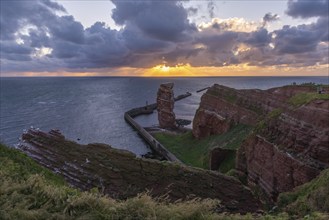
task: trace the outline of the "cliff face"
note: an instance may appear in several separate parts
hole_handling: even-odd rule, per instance
[[[161,84],[157,94],[157,102],[158,118],[160,127],[165,128],[175,128],[176,126],[175,115],[173,111],[174,107],[174,97],[173,88],[174,84],[172,83],[168,83],[164,84]]]
[[[37,162],[60,174],[72,185],[84,190],[88,190],[96,186],[102,192],[109,195],[114,198],[124,199],[135,196],[139,193],[149,191],[150,195],[157,197],[157,196],[168,195],[172,201],[179,199],[190,199],[194,197],[207,198],[215,198],[220,200],[222,205],[222,210],[237,212],[253,212],[260,208],[260,203],[254,199],[250,191],[237,180],[233,178],[214,172],[184,166],[168,162],[162,162],[155,160],[138,158],[133,154],[127,151],[113,149],[109,145],[101,144],[97,144],[81,145],[68,140],[57,131],[53,131],[46,133],[35,130],[30,130],[22,136],[23,141],[19,147]]]
[[[266,114],[276,109],[287,109],[287,101],[296,94],[301,93],[314,92],[314,88],[307,86],[291,86],[276,88],[265,90],[252,89],[244,90],[238,90],[216,84],[207,90],[207,92],[202,96],[199,108],[196,113],[193,123],[193,135],[197,138],[202,138],[214,134],[220,134],[227,131],[233,124],[241,123],[250,125],[254,125]]]
[[[252,186],[256,185],[261,187],[271,199],[275,201],[279,193],[290,191],[295,187],[303,184],[313,179],[319,174],[320,170],[296,158],[287,152],[279,149],[276,145],[266,140],[264,137],[257,135],[257,136],[247,139],[242,147],[239,149],[237,159],[237,170],[244,173],[248,179],[248,183]]]
[[[248,177],[249,184],[260,186],[274,201],[278,193],[292,190],[294,187],[309,181],[319,174],[320,171],[329,167],[329,100],[314,100],[309,103],[295,106],[290,103],[293,96],[311,92],[315,93],[314,88],[307,86],[290,86],[272,89],[263,91],[259,90],[236,90],[222,86],[215,85],[202,96],[200,107],[197,112],[194,120],[193,129],[193,133],[195,137],[200,138],[213,134],[217,134],[227,131],[231,124],[240,123],[254,125],[256,128],[253,134],[246,140],[238,151],[236,169]],[[219,124],[209,116],[212,114],[221,119]]]

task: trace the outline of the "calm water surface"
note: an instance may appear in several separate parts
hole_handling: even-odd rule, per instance
[[[175,103],[176,118],[192,119],[198,106],[202,94],[194,91],[216,83],[239,89],[244,88],[252,88],[265,89],[289,84],[309,82],[329,84],[329,77],[227,77],[205,78],[135,78],[87,77],[85,78],[0,78],[0,140],[9,145],[16,144],[24,129],[28,129],[32,126],[47,131],[54,128],[60,129],[67,138],[74,140],[80,139],[80,143],[86,144],[94,142],[107,143],[117,148],[126,149],[140,155],[149,151],[147,145],[123,119],[123,113],[132,108],[144,105],[147,100],[149,104],[155,102],[157,89],[162,82],[175,82],[174,92],[178,95],[188,91],[192,93],[191,97]],[[136,120],[144,126],[151,126],[157,124],[157,113],[149,116],[140,116]]]

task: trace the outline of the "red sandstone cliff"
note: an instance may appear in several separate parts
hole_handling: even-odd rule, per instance
[[[202,138],[214,134],[220,134],[229,130],[232,125],[239,123],[254,125],[256,128],[253,134],[244,143],[238,151],[236,169],[248,177],[249,184],[260,186],[274,201],[278,193],[292,190],[295,187],[311,180],[322,170],[329,167],[329,100],[315,100],[300,106],[293,106],[290,102],[291,97],[299,93],[315,92],[315,88],[308,86],[289,86],[264,90],[237,90],[215,84],[202,97],[200,107],[197,111],[193,123],[193,135],[197,138]]]
[[[173,88],[174,84],[172,83],[168,83],[164,84],[161,84],[157,94],[157,104],[158,118],[160,127],[165,128],[175,128],[176,126],[175,115],[173,111],[174,107],[174,97]]]

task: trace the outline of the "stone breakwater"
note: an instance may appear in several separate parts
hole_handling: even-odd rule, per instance
[[[136,122],[129,114],[130,113],[125,113],[124,117],[127,122],[132,126],[145,141],[151,146],[152,150],[162,157],[169,161],[180,163],[182,162],[174,155],[170,152],[160,143],[145,129]]]
[[[255,212],[261,208],[261,204],[253,196],[251,191],[234,178],[223,175],[219,173],[185,166],[176,163],[140,158],[128,151],[115,149],[108,145],[96,143],[92,144],[84,145],[68,140],[58,131],[52,131],[48,133],[31,129],[22,135],[22,143],[18,147],[38,163],[63,176],[70,184],[83,190],[89,190],[96,187],[103,193],[117,199],[124,199],[135,196],[139,193],[148,192],[152,197],[167,196],[171,201],[175,201],[179,199],[188,200],[196,197],[218,199],[221,203],[217,210],[244,213],[249,212]]]
[[[140,115],[148,114],[152,114],[156,108],[157,109],[161,108],[162,107],[158,107],[158,103],[154,103],[152,104],[141,107],[138,107],[125,112],[124,117],[124,119],[128,122],[130,126],[137,131],[140,136],[149,144],[153,151],[162,157],[169,161],[171,161],[181,163],[181,161],[174,155],[170,152],[160,143],[145,129],[137,123],[134,119],[136,117]],[[184,94],[182,94],[174,98],[173,97],[173,102],[181,100],[192,95],[188,92]]]
[[[309,181],[318,175],[321,170],[329,167],[329,100],[318,98],[297,106],[291,104],[291,100],[295,95],[316,94],[316,89],[311,86],[288,86],[266,90],[251,89],[247,90],[238,90],[218,85],[214,85],[202,96],[200,106],[196,113],[193,123],[193,135],[197,138],[203,138],[213,134],[223,134],[233,126],[240,123],[255,126],[253,134],[244,142],[238,151],[236,169],[243,175],[247,176],[250,185],[259,185],[274,201],[279,193],[291,190],[295,187]]]

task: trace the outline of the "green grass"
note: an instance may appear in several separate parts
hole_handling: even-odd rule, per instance
[[[271,119],[276,119],[282,114],[283,110],[280,108],[276,108],[278,109],[275,109],[269,113],[267,117]]]
[[[53,173],[49,170],[40,166],[34,161],[26,155],[20,151],[16,150],[17,149],[7,147],[0,143],[0,166],[2,174],[7,173],[9,174],[11,178],[18,179],[27,179],[30,175],[37,174],[45,177],[49,183],[56,185],[66,185],[65,180],[61,177]]]
[[[167,148],[171,152],[176,156],[183,162],[189,165],[197,167],[204,168],[208,169],[208,154],[210,149],[217,147],[228,149],[236,149],[240,146],[242,142],[252,129],[250,126],[239,124],[231,129],[227,132],[223,134],[219,135],[213,135],[203,139],[198,140],[193,137],[192,132],[188,132],[183,134],[178,135],[165,133],[158,133],[154,134],[155,138]],[[233,155],[227,159],[220,169],[227,171],[234,168],[235,155]]]
[[[325,100],[329,100],[329,94],[325,94],[311,93],[299,93],[290,98],[288,102],[292,105],[296,107],[300,106],[304,104],[306,104],[314,100],[321,99]]]
[[[213,87],[207,90],[207,94],[212,95],[216,97],[220,97],[231,103],[235,103],[237,99],[237,95],[235,90],[231,89],[229,90],[225,90],[227,91],[223,92],[219,89],[217,88],[213,88]]]
[[[282,210],[286,211],[291,215],[295,215],[302,216],[312,212],[318,211],[319,212],[329,213],[329,169],[323,171],[318,177],[310,182],[296,188],[294,191],[280,194],[278,201],[279,206]]]

